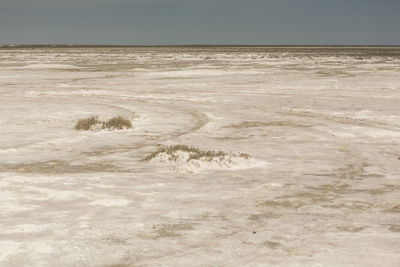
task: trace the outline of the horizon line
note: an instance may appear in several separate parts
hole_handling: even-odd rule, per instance
[[[369,44],[307,44],[277,44],[273,45],[269,44],[163,44],[165,45],[157,44],[144,45],[138,44],[17,44],[19,43],[13,44],[7,43],[9,44],[0,44],[0,47],[261,47],[323,47],[384,47],[400,47],[400,44],[381,45]]]

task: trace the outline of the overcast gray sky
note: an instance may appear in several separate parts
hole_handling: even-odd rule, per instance
[[[23,44],[129,44],[135,45],[168,44],[268,44],[355,44],[400,45],[400,0],[230,0],[0,0],[0,44],[16,43]]]

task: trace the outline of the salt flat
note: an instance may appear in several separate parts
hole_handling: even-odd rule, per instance
[[[3,46],[0,50],[0,266],[328,266],[400,266],[400,48],[390,48],[180,47],[69,47],[11,48]],[[229,153],[247,153],[252,161],[236,161],[223,165],[205,163],[189,166],[183,161],[178,167],[172,162],[142,160],[161,145],[187,144],[206,150],[220,150]],[[106,118],[121,115],[131,120],[133,128],[119,131],[75,131],[76,120],[92,115]]]

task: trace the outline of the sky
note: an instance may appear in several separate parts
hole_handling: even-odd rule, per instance
[[[127,45],[220,44],[281,45],[400,45],[400,0],[0,0],[0,44],[94,44]]]

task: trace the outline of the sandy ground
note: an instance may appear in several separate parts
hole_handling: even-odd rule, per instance
[[[236,48],[4,48],[0,48],[0,266],[338,266],[400,266],[400,49]],[[187,144],[207,150],[221,150],[231,153],[248,153],[254,161],[233,163],[224,167],[205,163],[198,168],[177,168],[164,161],[142,161],[160,145]],[[77,131],[73,129],[77,119],[96,114],[105,119],[119,114],[130,119],[134,128],[120,131]]]

